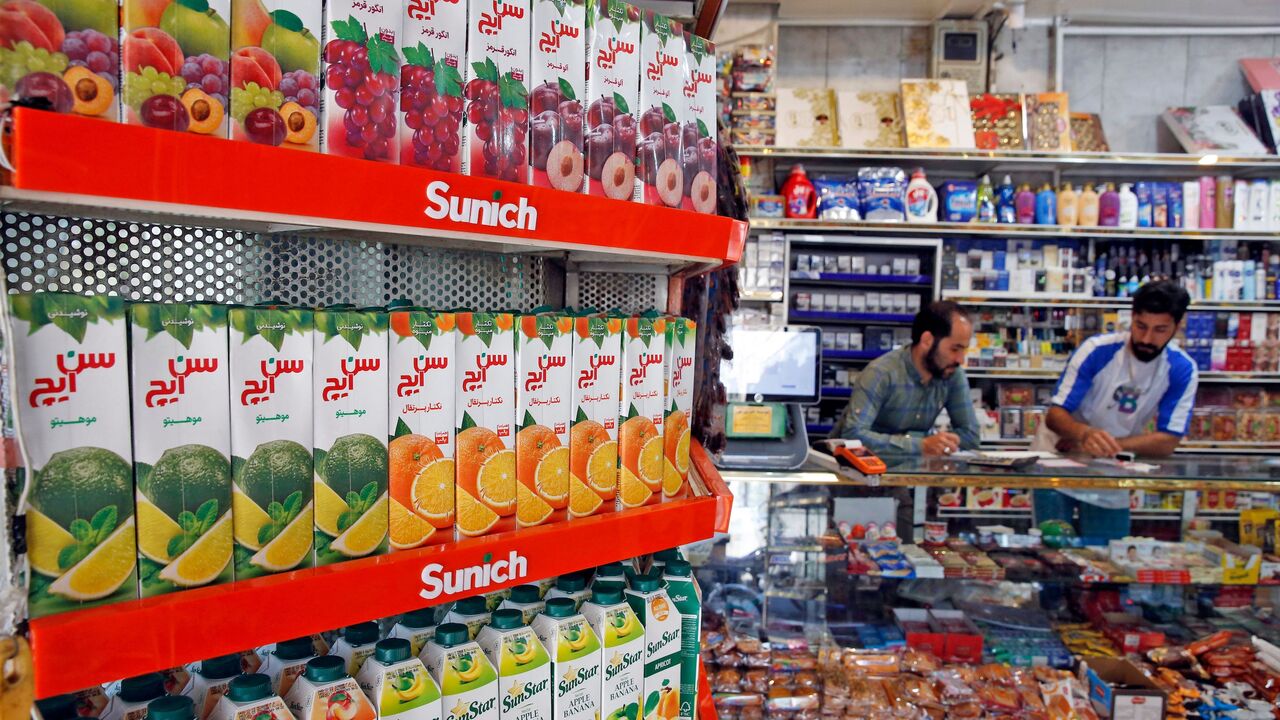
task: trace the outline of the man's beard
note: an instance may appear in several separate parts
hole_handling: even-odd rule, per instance
[[[942,366],[937,356],[939,347],[936,343],[927,354],[924,360],[926,368],[933,377],[950,378],[960,366],[958,362],[946,367]]]
[[[1143,343],[1137,343],[1131,339],[1130,344],[1131,350],[1135,358],[1144,363],[1149,362],[1157,358],[1163,351],[1168,344],[1168,342],[1158,347],[1154,345]]]

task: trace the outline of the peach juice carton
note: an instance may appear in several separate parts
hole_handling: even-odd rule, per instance
[[[619,386],[622,366],[621,341],[622,320],[601,315],[585,315],[574,318],[573,359],[574,377],[572,389],[573,421],[570,437],[570,517],[584,517],[614,511],[618,484],[618,426]]]
[[[10,4],[5,7],[5,32],[0,40],[0,61],[0,97],[38,101],[47,99],[50,110],[117,121],[119,114],[119,12],[116,0],[38,0]]]
[[[520,426],[516,440],[517,482],[517,518],[521,528],[566,520],[569,501],[569,450],[573,372],[572,360],[573,318],[563,315],[546,313],[520,316],[520,331],[515,334],[517,396],[516,415]]]
[[[664,446],[663,442],[665,349],[666,319],[641,316],[625,318],[625,332],[623,338],[619,446],[621,465],[618,496],[621,508],[634,507],[660,503],[662,496]]]
[[[455,316],[458,333],[455,376],[456,388],[456,523],[459,537],[473,537],[515,529],[517,505],[515,432],[514,316],[509,313],[458,312]]]
[[[284,699],[290,711],[297,720],[376,720],[378,714],[357,683],[347,672],[342,658],[334,655],[328,655],[314,658],[308,662],[303,674],[299,676]]]

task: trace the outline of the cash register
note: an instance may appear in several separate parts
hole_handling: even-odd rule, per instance
[[[728,330],[726,341],[733,350],[734,358],[721,363],[721,379],[727,391],[726,426],[727,445],[717,465],[724,469],[793,470],[803,465],[808,455],[809,445],[802,406],[816,403],[820,400],[821,334],[819,328],[803,326],[764,327],[734,326]]]

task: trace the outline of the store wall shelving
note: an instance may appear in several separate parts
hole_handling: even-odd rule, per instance
[[[1083,239],[1096,238],[1120,241],[1142,240],[1189,241],[1236,240],[1243,241],[1280,241],[1280,232],[1244,230],[1212,230],[1169,228],[1132,228],[1013,224],[986,224],[949,222],[915,223],[811,219],[754,218],[750,221],[752,231],[787,230],[799,232],[861,234],[894,234],[936,236],[1048,239],[1074,238]]]

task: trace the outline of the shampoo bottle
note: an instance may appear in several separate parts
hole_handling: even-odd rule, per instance
[[[1050,183],[1045,183],[1037,194],[1035,201],[1035,224],[1050,225],[1057,223],[1056,196]]]
[[[1077,200],[1077,223],[1083,227],[1094,227],[1098,225],[1099,219],[1099,196],[1091,184],[1086,183]]]
[[[1057,197],[1057,224],[1065,226],[1077,226],[1079,197],[1073,187],[1069,183],[1063,185]]]
[[[988,175],[984,175],[981,179],[976,193],[977,205],[976,220],[980,223],[997,223],[996,213],[995,192]]]
[[[1119,217],[1118,226],[1122,228],[1135,228],[1137,225],[1138,213],[1138,200],[1129,183],[1122,183],[1119,194]]]
[[[1035,209],[1036,203],[1036,198],[1029,185],[1025,183],[1019,186],[1015,199],[1016,215],[1016,222],[1019,224],[1034,224],[1036,217]]]
[[[1120,199],[1113,183],[1107,183],[1104,190],[1099,199],[1099,226],[1108,227],[1119,226]]]

